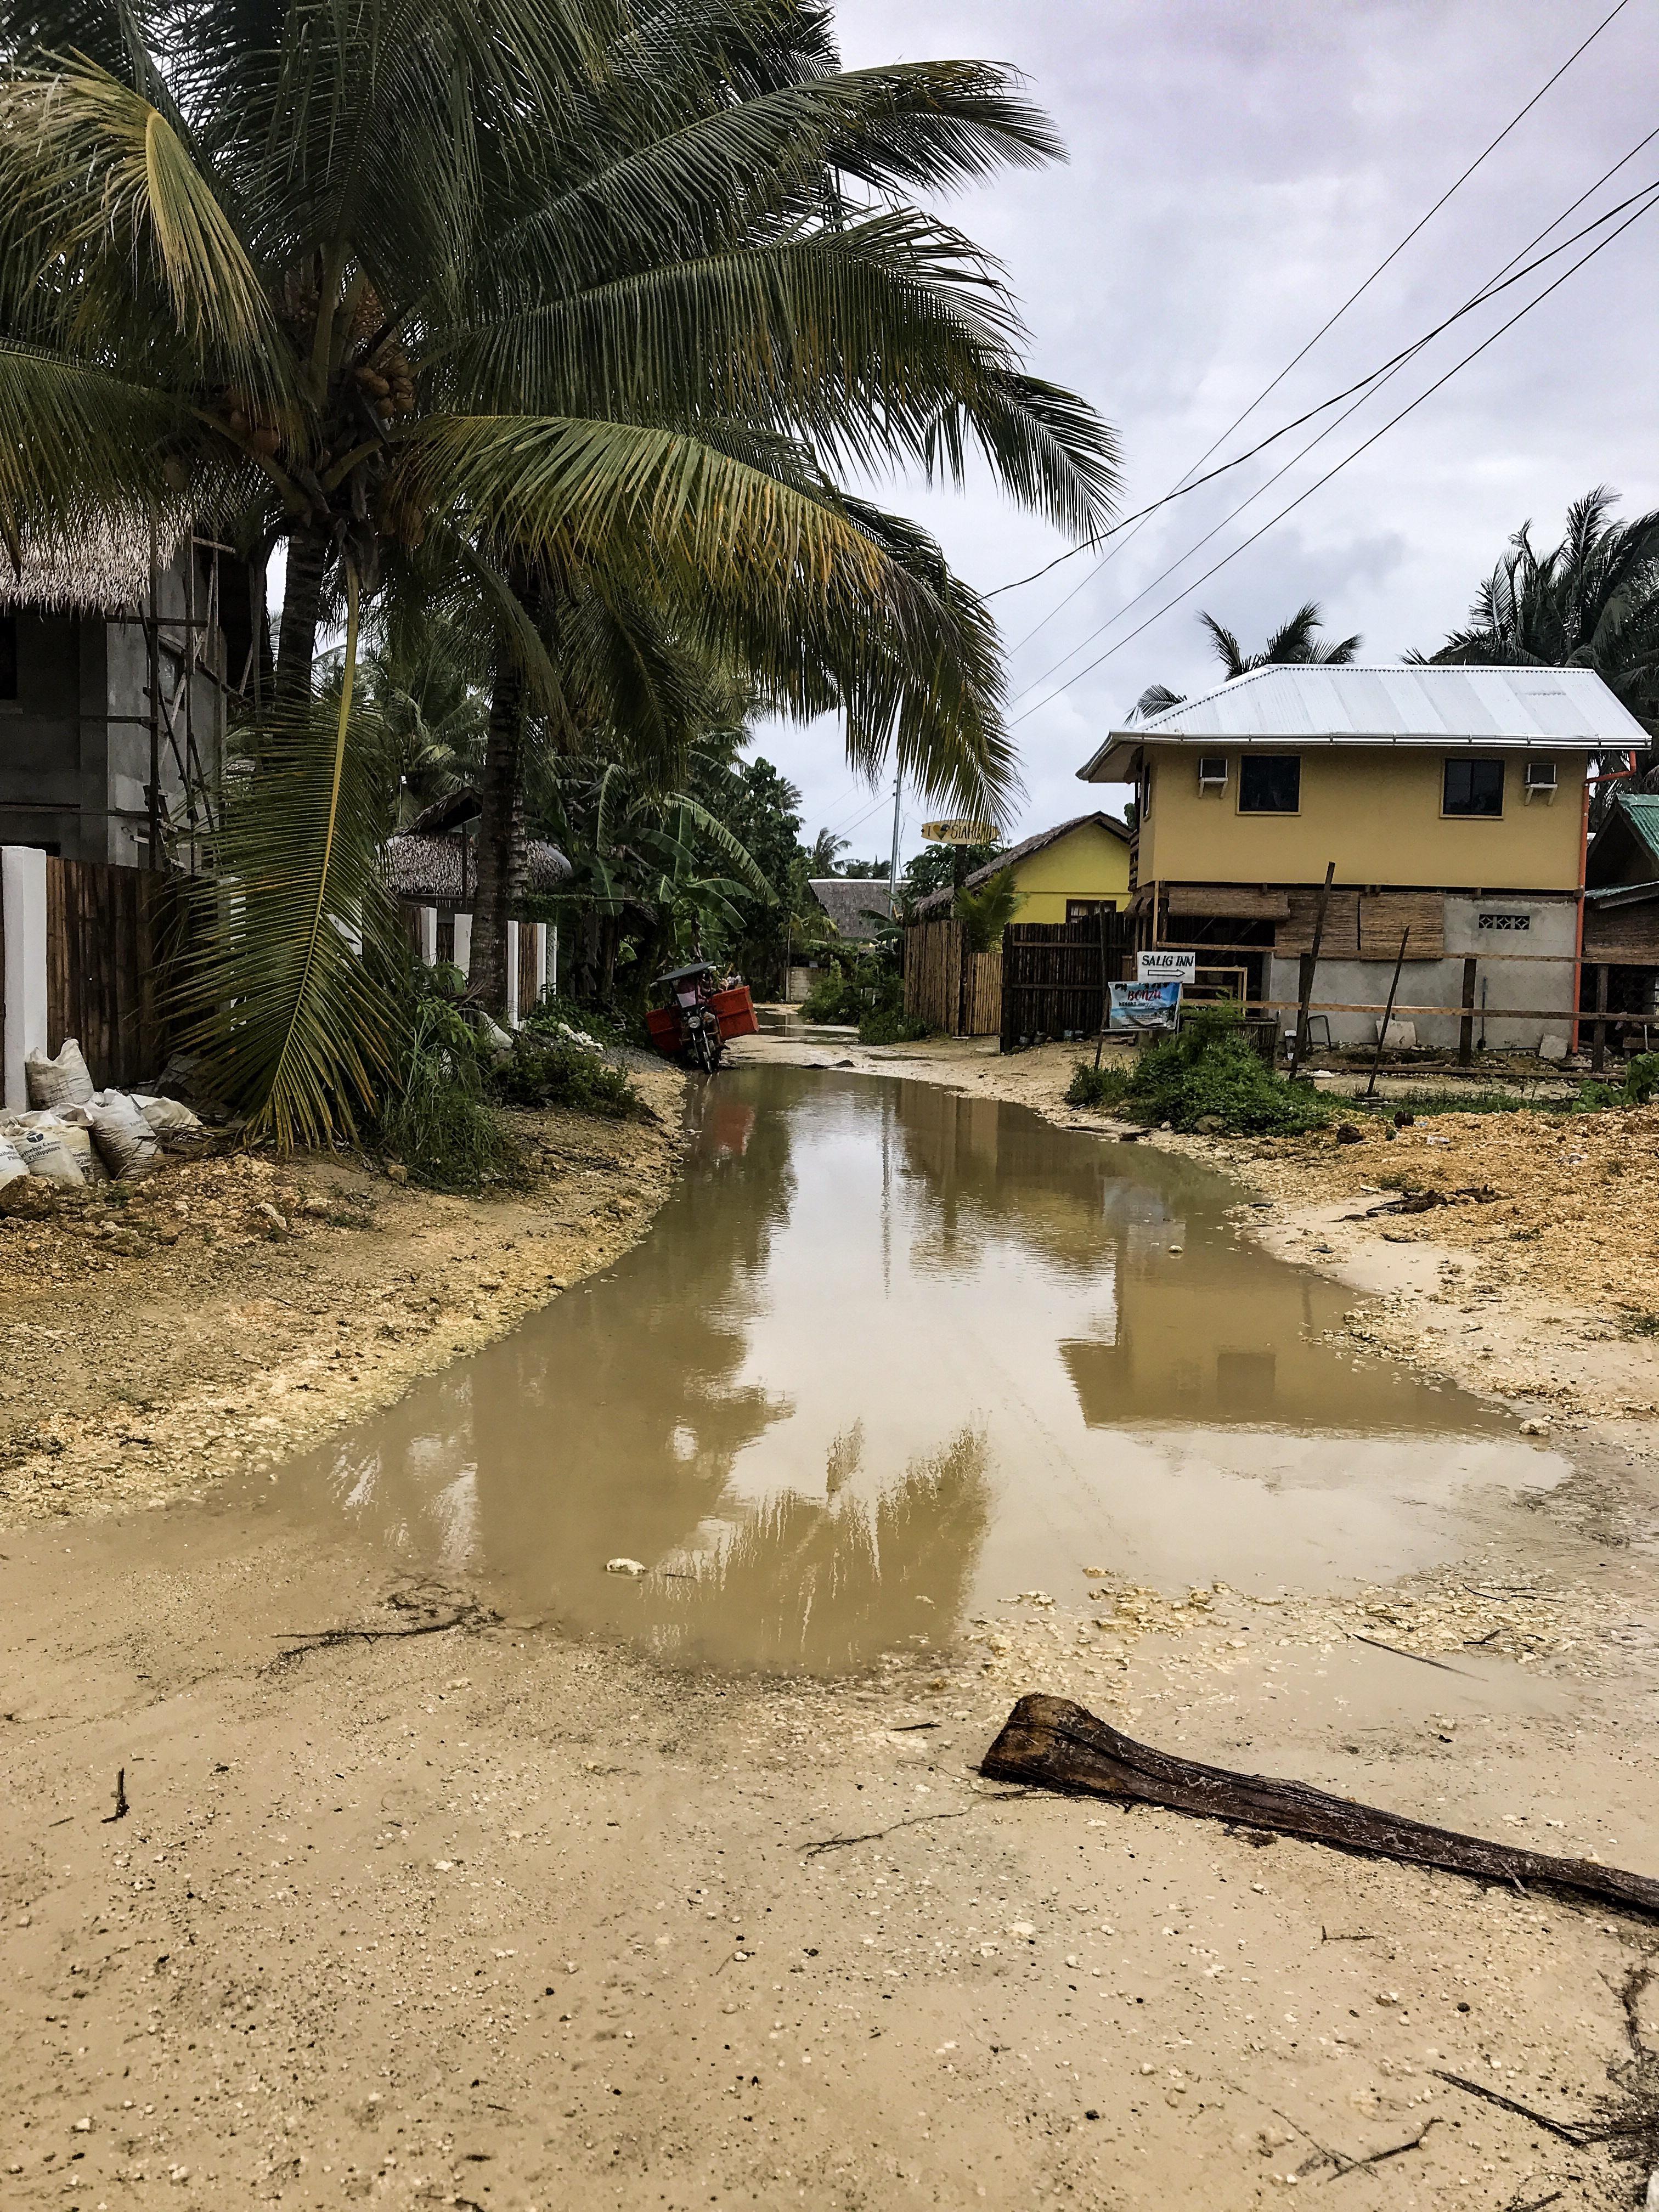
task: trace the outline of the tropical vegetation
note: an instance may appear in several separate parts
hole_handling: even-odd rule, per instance
[[[1246,653],[1235,634],[1206,612],[1199,612],[1198,620],[1207,634],[1227,682],[1252,671],[1274,665],[1352,665],[1364,641],[1358,634],[1341,640],[1322,639],[1322,615],[1317,602],[1307,602],[1271,635],[1259,651]],[[1187,695],[1176,693],[1163,684],[1152,684],[1141,693],[1133,714],[1140,720],[1184,702]]]
[[[1437,664],[1531,665],[1593,669],[1649,733],[1659,738],[1659,511],[1620,524],[1611,518],[1619,495],[1601,485],[1571,504],[1562,539],[1551,551],[1541,553],[1532,544],[1530,522],[1521,526],[1490,576],[1481,584],[1465,628],[1454,631],[1429,659]]]
[[[478,857],[476,994],[499,1000],[532,725],[556,750],[623,767],[640,808],[684,791],[673,729],[683,671],[727,672],[776,709],[841,715],[855,767],[899,760],[914,789],[996,818],[1015,783],[994,626],[921,531],[842,489],[843,474],[893,460],[958,479],[976,451],[1010,496],[1085,538],[1101,526],[1115,483],[1111,436],[1082,402],[1027,374],[1010,295],[988,257],[916,198],[1058,152],[1051,130],[1000,69],[969,61],[841,70],[826,9],[802,0],[366,0],[347,10],[208,0],[189,10],[45,0],[13,38],[0,98],[0,532],[12,550],[70,542],[93,520],[176,534],[204,517],[256,559],[285,543],[287,574],[272,697],[252,745],[258,771],[226,823],[206,941],[187,983],[201,1037],[238,1097],[289,1141],[352,1127],[396,1079],[400,1012],[362,785],[357,659],[365,606],[442,567],[452,605],[488,636],[491,661]],[[347,639],[334,700],[318,701],[318,642],[338,622]],[[592,736],[626,726],[629,746],[595,757]]]

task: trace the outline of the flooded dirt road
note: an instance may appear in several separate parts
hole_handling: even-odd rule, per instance
[[[1248,1591],[1337,1591],[1432,1564],[1455,1549],[1466,1509],[1485,1497],[1547,1490],[1566,1473],[1559,1455],[1521,1438],[1514,1416],[1337,1340],[1348,1295],[1316,1274],[1264,1256],[1226,1218],[1237,1189],[1193,1163],[1059,1131],[1023,1108],[870,1076],[757,1066],[727,1072],[694,1097],[686,1173],[644,1244],[506,1338],[280,1478],[282,1507],[372,1534],[408,1565],[467,1572],[568,1626],[623,1634],[656,1656],[732,1666],[854,1668],[901,1643],[947,1644],[963,1619],[1009,1594],[1039,1587],[1063,1604],[1084,1601],[1088,1568],[1175,1592],[1220,1579]],[[637,1578],[605,1571],[620,1557],[647,1570]]]
[[[1161,1812],[997,1787],[977,1767],[1016,1694],[1048,1689],[1189,1758],[1286,1776],[1446,1826],[1653,1871],[1659,1864],[1659,1605],[1654,1464],[1634,1431],[1574,1440],[1571,1456],[1519,1437],[1512,1414],[1328,1340],[1345,1294],[1241,1243],[1225,1212],[1239,1194],[1204,1170],[908,1081],[759,1066],[702,1093],[686,1178],[645,1243],[495,1346],[309,1459],[190,1505],[8,1531],[0,1549],[0,1963],[13,2031],[0,2047],[0,2171],[24,2212],[237,2207],[884,2212],[892,2205],[1257,2212],[1310,2189],[1361,2212],[1635,2205],[1659,2156],[1659,2034],[1653,1929],[1631,1917]]]

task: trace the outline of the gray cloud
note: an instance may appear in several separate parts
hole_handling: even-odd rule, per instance
[[[1069,167],[1001,179],[956,203],[950,213],[1002,258],[1025,309],[1035,368],[1088,395],[1121,433],[1129,508],[1166,492],[1607,11],[1522,0],[1243,7],[1219,0],[946,0],[902,16],[871,0],[842,0],[838,20],[847,63],[945,54],[989,55],[1022,68],[1067,139]],[[1139,637],[1121,640],[1504,319],[1490,309],[1444,337],[1131,613],[1112,618],[1278,465],[1267,459],[1151,521],[1091,574],[1086,558],[997,602],[1007,638],[1028,799],[1024,826],[1040,827],[1088,803],[1073,775],[1104,728],[1153,679],[1194,688],[1209,671],[1194,610],[1205,606],[1251,641],[1308,598],[1382,659],[1435,644],[1457,622],[1511,530],[1528,516],[1551,537],[1570,498],[1602,480],[1625,492],[1626,514],[1659,505],[1659,465],[1652,431],[1659,294],[1651,279],[1659,215],[1629,233],[1306,504]],[[1365,373],[1482,284],[1653,125],[1656,0],[1631,0],[1621,16],[1249,423],[1257,436]],[[935,529],[957,567],[982,590],[1001,585],[1064,549],[976,479],[960,496],[906,483],[879,492]],[[862,849],[886,850],[882,804],[846,774],[837,730],[768,728],[761,747],[805,788],[809,825],[845,818]],[[1108,623],[1061,677],[1118,645],[1103,665],[1045,704],[1042,672]],[[1659,177],[1658,140],[1593,205]]]

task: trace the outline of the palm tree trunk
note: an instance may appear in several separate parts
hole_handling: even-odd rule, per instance
[[[331,550],[331,539],[322,532],[309,527],[295,529],[289,536],[277,663],[273,689],[276,702],[292,708],[310,699],[325,574]]]
[[[504,643],[498,647],[481,791],[482,813],[478,829],[469,996],[493,1012],[505,1011],[507,995],[507,922],[521,890],[524,846],[522,765],[525,699],[523,673]]]

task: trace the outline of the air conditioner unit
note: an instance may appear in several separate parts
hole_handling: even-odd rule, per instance
[[[1228,763],[1225,757],[1200,757],[1198,763],[1198,782],[1200,790],[1219,790],[1226,786]]]
[[[1553,759],[1528,759],[1525,764],[1524,786],[1527,797],[1530,799],[1535,794],[1548,798],[1553,797],[1557,787],[1557,766]]]

